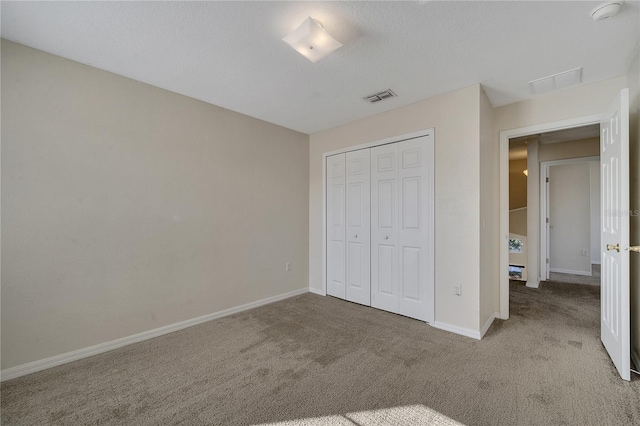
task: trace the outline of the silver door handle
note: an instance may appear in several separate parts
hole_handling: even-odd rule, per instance
[[[390,237],[386,236],[384,238],[385,240],[389,240],[387,239]]]
[[[354,234],[354,238],[357,238],[359,236],[356,234]]]

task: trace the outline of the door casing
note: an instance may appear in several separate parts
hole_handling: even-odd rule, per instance
[[[533,134],[567,129],[600,123],[603,113],[586,116],[501,131],[500,132],[499,186],[500,190],[499,199],[499,264],[500,302],[499,319],[509,319],[509,293],[508,264],[509,212],[509,139]],[[535,271],[527,278],[539,284],[539,275],[540,251],[538,246],[540,239],[540,230],[538,224],[539,211],[535,208],[535,220],[537,232],[533,235],[527,235],[529,241],[528,254],[529,252],[528,264],[530,271]]]

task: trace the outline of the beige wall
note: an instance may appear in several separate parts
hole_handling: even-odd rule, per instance
[[[499,268],[499,195],[496,184],[498,177],[498,161],[499,147],[493,142],[493,124],[494,120],[493,109],[482,88],[480,94],[480,222],[480,244],[479,248],[480,260],[480,327],[484,326],[494,313],[498,313],[499,309],[498,298],[498,287],[494,284],[500,280],[498,274]]]
[[[2,307],[2,369],[11,367],[182,321],[308,286],[308,136],[176,94],[2,40]],[[293,262],[293,272],[284,272],[287,261]]]
[[[539,140],[533,140],[528,142],[527,147],[527,167],[528,171],[527,180],[527,238],[525,250],[527,259],[527,286],[533,287],[537,287],[539,283],[539,266],[538,262],[539,254],[539,222],[540,218],[539,205],[540,193],[539,188],[540,170],[538,158],[539,144]]]
[[[499,141],[499,132],[503,130],[518,128],[603,113],[618,92],[623,88],[627,87],[627,79],[625,76],[590,84],[583,85],[540,96],[524,101],[500,107],[495,109],[495,139]]]
[[[576,158],[589,157],[600,157],[600,142],[599,138],[589,138],[580,140],[549,144],[539,144],[538,157],[539,162]]]
[[[527,207],[517,209],[509,211],[509,232],[525,236],[527,235]]]
[[[509,210],[519,209],[527,206],[527,176],[524,175],[523,171],[527,169],[527,159],[523,159],[521,160],[515,160],[509,161]]]
[[[640,245],[640,46],[632,61],[628,77],[628,86],[630,90],[630,209],[632,213],[630,220],[630,244],[635,245]],[[636,253],[630,253],[631,271],[631,343],[636,362],[640,364],[640,254]],[[639,364],[635,368],[640,368]]]
[[[313,134],[310,138],[310,160],[309,284],[311,288],[321,290],[322,286],[322,154],[329,151],[401,135],[429,128],[435,128],[435,211],[436,233],[435,247],[436,267],[435,290],[436,294],[435,317],[436,321],[472,330],[479,331],[479,303],[480,191],[479,130],[480,114],[479,101],[481,90],[479,84],[438,96],[404,107],[353,122],[336,128]],[[463,285],[462,296],[453,295],[453,286]],[[460,251],[459,246],[462,241],[467,249]]]

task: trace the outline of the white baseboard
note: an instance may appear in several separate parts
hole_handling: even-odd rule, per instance
[[[577,275],[588,276],[592,276],[592,272],[590,271],[585,271],[573,270],[554,268],[549,268],[549,272],[560,273],[570,274]]]
[[[114,340],[32,362],[2,370],[0,374],[0,381],[5,381],[88,357],[99,354],[132,344],[170,333],[212,320],[292,297],[309,292],[308,287],[263,299],[184,321]]]
[[[445,331],[453,332],[453,333],[479,340],[481,339],[481,332],[456,326],[441,322],[435,321],[429,325]]]
[[[634,365],[636,370],[640,371],[640,358],[638,354],[635,350],[632,349],[631,352],[631,359]]]
[[[325,292],[322,291],[322,290],[310,287],[309,288],[309,292],[322,296],[326,296]]]
[[[494,312],[488,319],[482,327],[480,331],[481,339],[485,334],[492,324],[495,319],[499,317],[499,313],[495,312]]]

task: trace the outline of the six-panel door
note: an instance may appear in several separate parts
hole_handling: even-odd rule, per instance
[[[428,274],[433,271],[432,256],[432,249],[433,236],[432,232],[433,206],[428,200],[432,199],[430,180],[433,169],[429,165],[428,153],[426,149],[426,137],[403,141],[398,144],[398,188],[399,194],[398,253],[399,257],[398,296],[399,314],[426,321],[432,321],[429,303],[433,303],[433,283]]]
[[[398,219],[399,215],[398,200],[398,143],[371,148],[371,263],[372,267],[371,276],[371,306],[398,314],[398,279],[399,275],[398,260]]]
[[[326,209],[327,261],[327,294],[344,300],[346,295],[345,278],[345,239],[346,235],[345,216],[346,181],[345,170],[345,153],[332,156],[326,158],[326,175],[327,179],[326,186]]]
[[[615,366],[624,380],[630,380],[630,288],[629,267],[630,263],[629,240],[629,127],[629,98],[628,89],[623,89],[612,103],[601,123],[601,242],[601,339]]]
[[[346,152],[346,300],[370,306],[370,189],[371,185],[370,178],[370,149]]]

